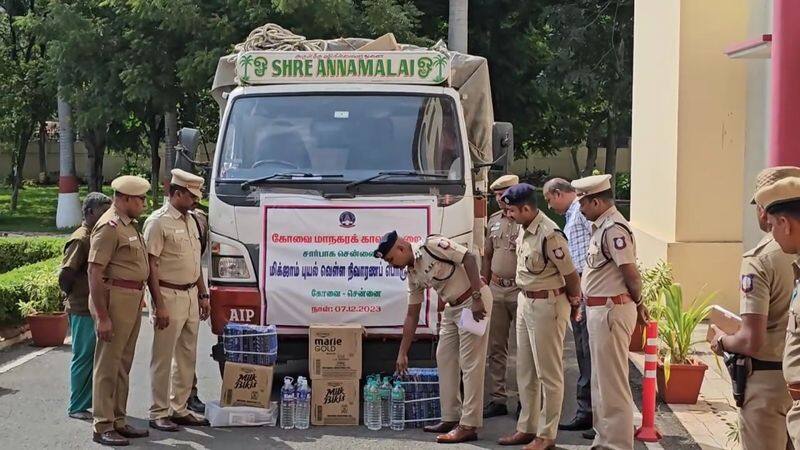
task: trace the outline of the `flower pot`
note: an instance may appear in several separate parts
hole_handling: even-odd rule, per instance
[[[668,382],[665,378],[664,367],[662,360],[658,362],[657,375],[657,380],[658,392],[660,396],[666,403],[677,404],[696,404],[700,391],[705,373],[709,366],[695,359],[694,364],[670,364],[670,374]]]
[[[646,327],[637,321],[631,336],[631,340],[629,346],[629,351],[634,352],[639,352],[643,351],[646,342],[646,338],[645,333]]]
[[[42,347],[59,346],[63,344],[67,334],[68,326],[68,318],[66,313],[60,312],[61,313],[41,314],[35,314],[26,317],[29,325],[34,345]]]

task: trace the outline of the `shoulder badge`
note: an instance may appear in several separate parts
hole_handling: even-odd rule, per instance
[[[741,291],[746,294],[752,292],[754,288],[754,274],[747,274],[741,276]]]
[[[111,227],[116,228],[118,225],[117,218],[116,217],[109,219],[107,222]]]
[[[627,245],[625,237],[615,237],[613,240],[614,245],[615,249],[620,250],[624,249]]]
[[[450,242],[444,239],[440,239],[437,244],[438,247],[445,250],[450,248]]]
[[[554,249],[554,255],[557,259],[561,260],[564,259],[565,255],[565,254],[562,248],[561,247]]]

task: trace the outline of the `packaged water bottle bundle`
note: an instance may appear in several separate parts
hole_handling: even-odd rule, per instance
[[[274,365],[277,359],[278,344],[276,327],[272,325],[264,326],[236,323],[227,323],[224,329],[223,342],[226,360],[231,362],[267,366]]]
[[[439,395],[438,370],[434,368],[411,368],[400,379],[405,395],[405,428],[420,428],[426,425],[434,424],[440,420],[441,414]]]

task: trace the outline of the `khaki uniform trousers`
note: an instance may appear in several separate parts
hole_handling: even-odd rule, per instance
[[[633,411],[634,405],[629,383],[628,351],[631,337],[637,318],[636,305],[632,302],[620,305],[615,304],[609,300],[606,305],[587,307],[587,321],[591,358],[593,427],[598,432],[591,448],[618,450],[633,450]]]
[[[456,307],[447,306],[443,312],[436,355],[439,374],[440,398],[443,422],[459,422],[462,426],[481,427],[483,422],[482,411],[486,356],[489,332],[482,336],[478,336],[457,327],[462,309],[471,309],[472,301],[471,297]],[[491,320],[491,315],[493,300],[489,286],[483,286],[480,291],[487,314],[486,320]],[[460,388],[463,376],[464,394],[463,403]]]
[[[564,391],[563,353],[565,333],[570,319],[570,306],[565,294],[555,296],[551,295],[545,299],[530,299],[520,292],[518,299],[517,318],[517,377],[520,395],[521,410],[516,429],[521,432],[535,434],[540,438],[555,439],[561,414]],[[542,396],[544,404],[542,409]]]
[[[129,384],[129,375],[133,360],[141,322],[141,303],[143,291],[110,286],[109,291],[108,313],[113,325],[113,335],[110,343],[98,339],[95,348],[93,378],[93,400],[94,432],[101,433],[126,426],[126,412]]]
[[[516,317],[517,311],[517,298],[520,290],[516,287],[501,287],[490,283],[490,288],[494,301],[489,330],[488,359],[487,370],[489,395],[492,402],[499,404],[505,404],[508,396],[508,388],[506,380],[509,340],[511,326]]]
[[[747,381],[743,406],[739,411],[740,436],[743,450],[772,449],[782,450],[787,448],[788,435],[786,425],[786,415],[793,402],[786,388],[786,384],[781,370],[760,370],[752,372]]]
[[[198,290],[196,286],[187,291],[172,289],[161,287],[160,291],[169,315],[169,326],[161,330],[155,328],[154,333],[150,368],[152,404],[150,408],[150,419],[153,420],[172,416],[183,417],[189,414],[186,405],[192,388],[195,371],[197,342],[200,322],[199,317]]]
[[[800,400],[792,401],[792,405],[786,416],[786,421],[789,438],[795,449],[800,449]]]

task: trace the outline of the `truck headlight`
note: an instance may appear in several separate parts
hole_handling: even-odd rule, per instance
[[[219,278],[242,279],[248,279],[250,276],[244,257],[226,256],[216,256],[212,255],[212,267],[214,270],[214,276]]]

